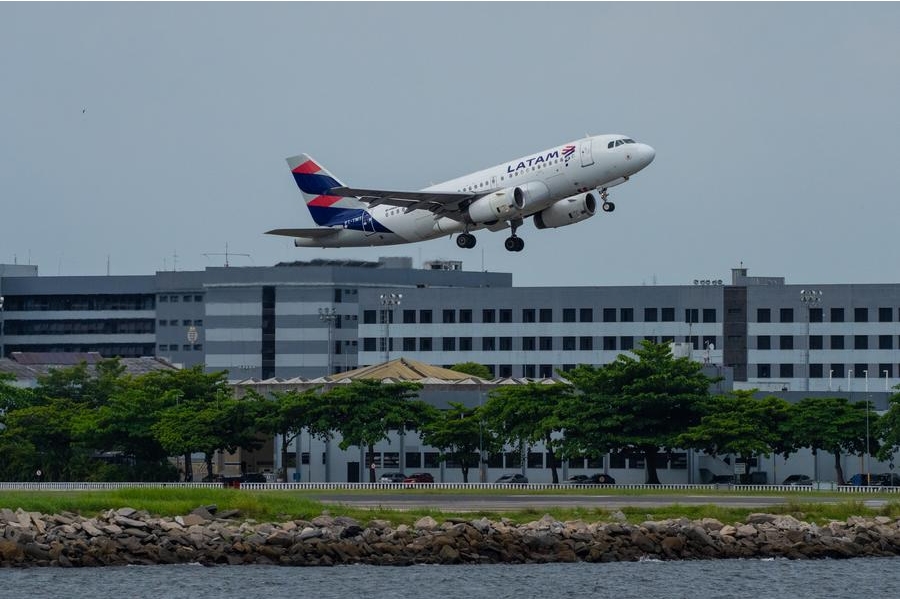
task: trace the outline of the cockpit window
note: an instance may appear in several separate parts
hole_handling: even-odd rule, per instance
[[[611,141],[607,144],[608,149],[612,149],[613,147],[617,147],[621,145],[630,144],[635,144],[636,142],[629,138],[622,139]]]

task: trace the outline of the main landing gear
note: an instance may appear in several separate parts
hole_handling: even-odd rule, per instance
[[[519,219],[515,221],[510,221],[511,234],[512,235],[505,240],[504,245],[506,250],[512,252],[519,252],[523,250],[525,244],[523,239],[519,238],[516,234],[517,228],[522,224],[522,220]]]
[[[475,247],[477,240],[473,234],[467,233],[463,233],[457,236],[456,241],[458,247],[465,249],[470,249]]]
[[[600,196],[603,201],[601,207],[604,212],[613,212],[615,209],[615,203],[608,201],[609,193],[605,187],[601,192]]]

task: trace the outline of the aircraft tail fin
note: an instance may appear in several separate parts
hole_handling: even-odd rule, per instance
[[[367,205],[355,198],[327,195],[330,189],[344,186],[329,171],[320,165],[307,154],[301,154],[286,159],[295,181],[303,196],[314,222],[321,226],[331,226],[341,224],[350,218],[359,215],[360,211],[365,210]]]

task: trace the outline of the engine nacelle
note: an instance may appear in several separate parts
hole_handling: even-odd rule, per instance
[[[555,228],[572,224],[585,220],[596,214],[597,200],[593,192],[588,192],[561,200],[533,216],[536,229]]]
[[[495,191],[473,202],[468,208],[468,214],[471,221],[475,223],[484,223],[521,217],[521,212],[530,212],[538,208],[550,199],[550,189],[542,182],[531,182],[524,185]]]

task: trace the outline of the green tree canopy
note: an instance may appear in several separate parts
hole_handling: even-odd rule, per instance
[[[453,462],[459,465],[464,482],[468,482],[469,469],[477,467],[480,459],[484,459],[487,454],[502,451],[503,445],[502,439],[485,425],[478,408],[467,408],[462,403],[450,402],[450,408],[439,412],[434,419],[421,429],[423,442],[440,450],[440,460]]]
[[[657,454],[662,449],[669,450],[678,446],[678,436],[700,422],[712,379],[703,374],[701,365],[686,358],[674,358],[668,345],[645,341],[631,354],[621,354],[611,363],[598,367],[582,365],[565,373],[578,392],[565,406],[565,440],[562,447],[566,456],[581,455],[599,456],[609,451],[642,454],[645,459],[648,484],[659,484],[657,469]]]

